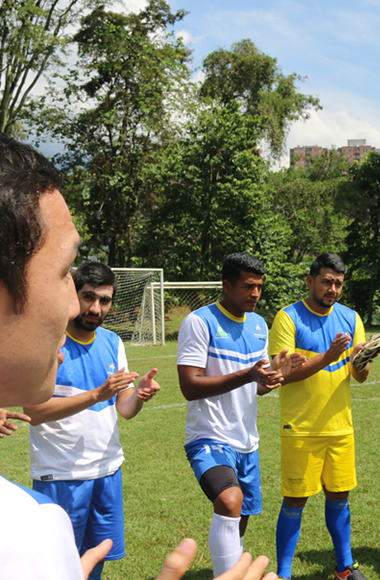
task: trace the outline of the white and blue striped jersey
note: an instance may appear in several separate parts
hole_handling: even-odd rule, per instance
[[[115,395],[111,400],[98,403],[83,411],[61,420],[53,421],[30,427],[31,478],[44,481],[55,480],[86,480],[98,478],[115,473],[125,459],[119,440]],[[128,371],[127,361],[124,347],[120,338],[114,333],[99,327],[94,336],[88,343],[79,342],[68,335],[63,349],[64,361],[59,367],[54,397],[68,397],[100,387],[110,375],[124,367]]]
[[[202,308],[188,315],[181,325],[178,344],[178,365],[205,368],[204,376],[218,376],[230,374],[254,366],[260,359],[268,359],[268,330],[264,319],[256,313],[245,313],[244,318],[235,318],[218,302]],[[256,422],[257,414],[257,383],[251,382],[224,394],[188,402],[188,406],[185,444],[203,438],[216,439],[229,444],[235,451],[249,453],[257,449],[259,438]]]

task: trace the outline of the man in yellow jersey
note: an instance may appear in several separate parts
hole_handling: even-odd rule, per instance
[[[332,538],[337,560],[335,579],[366,580],[352,557],[350,535],[350,514],[348,500],[349,491],[357,486],[355,466],[353,425],[351,407],[350,379],[351,375],[360,383],[366,380],[370,369],[369,363],[360,373],[350,362],[366,341],[362,320],[356,312],[338,303],[342,291],[345,269],[344,263],[337,254],[324,253],[313,262],[307,280],[310,296],[277,312],[270,335],[270,353],[272,357],[286,348],[292,353],[296,349],[307,357],[307,363],[292,375],[292,383],[285,380],[280,389],[281,414],[282,476],[282,494],[284,498],[277,525],[277,543],[278,575],[283,578],[290,578],[292,561],[300,533],[302,512],[308,498],[319,493],[323,487],[326,498],[326,524]]]

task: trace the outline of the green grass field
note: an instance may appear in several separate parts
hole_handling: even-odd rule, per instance
[[[119,420],[121,441],[125,452],[126,460],[122,468],[124,484],[124,504],[127,557],[123,560],[105,564],[103,580],[155,579],[167,554],[185,537],[192,537],[198,541],[198,554],[185,578],[205,580],[213,578],[208,550],[208,532],[213,506],[203,495],[187,462],[183,448],[186,406],[179,389],[176,368],[176,341],[163,346],[127,348],[130,369],[142,374],[155,366],[159,369],[158,377],[162,390],[153,400],[146,404],[138,416],[130,421]],[[380,358],[374,362],[368,382],[363,385],[352,384],[353,409],[356,433],[357,472],[359,485],[351,494],[352,545],[354,554],[368,580],[380,580]],[[259,398],[260,455],[263,499],[263,515],[251,517],[245,540],[245,549],[255,556],[266,554],[270,559],[270,570],[276,570],[275,531],[278,513],[281,504],[280,485],[279,404],[277,394]],[[324,523],[324,499],[321,495],[310,499],[304,511],[301,534],[293,566],[293,577],[299,580],[319,580],[333,577],[335,562],[331,541]],[[20,424],[18,432],[0,442],[2,475],[29,487],[29,465],[28,426]]]

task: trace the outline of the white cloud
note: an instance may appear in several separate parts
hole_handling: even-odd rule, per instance
[[[288,136],[286,153],[281,159],[280,167],[289,167],[290,160],[289,153],[289,149],[297,146],[316,145],[328,148],[346,146],[349,139],[366,139],[367,144],[377,148],[380,148],[380,119],[377,118],[378,123],[374,123],[372,116],[366,119],[361,119],[350,112],[344,107],[340,108],[336,108],[317,112],[313,111],[310,116],[310,119],[304,122],[300,121],[294,124]]]
[[[193,45],[198,43],[201,39],[201,37],[196,37],[192,36],[190,32],[188,30],[182,29],[183,30],[176,31],[175,34],[176,38],[177,38],[181,37],[185,45]]]
[[[380,129],[373,124],[373,120],[364,120],[354,116],[346,109],[342,108],[328,111],[312,112],[309,120],[305,122],[296,122],[292,128],[287,141],[289,148],[299,145],[318,145],[329,148],[333,145],[339,147],[347,144],[348,139],[365,138],[368,144],[373,146],[380,147]]]
[[[205,73],[201,70],[199,70],[193,75],[192,80],[193,82],[198,83],[203,83],[205,79]]]
[[[372,99],[356,93],[336,90],[326,91],[321,96],[321,101],[324,107],[322,111],[311,111],[309,120],[299,121],[293,124],[287,138],[286,149],[280,163],[276,163],[274,168],[289,167],[290,160],[289,149],[298,146],[309,146],[316,145],[327,148],[346,146],[349,139],[366,139],[366,143],[373,147],[380,148],[380,113],[376,99]]]
[[[125,1],[121,0],[117,0],[112,3],[111,10],[118,12],[131,12],[138,13],[147,6],[147,0],[129,0]]]

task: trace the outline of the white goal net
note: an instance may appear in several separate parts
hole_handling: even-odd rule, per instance
[[[117,333],[124,342],[128,342],[130,346],[164,344],[166,340],[177,340],[180,326],[183,319],[192,311],[222,298],[222,282],[217,281],[189,282],[163,282],[163,269],[113,268],[117,278],[118,288],[112,308],[104,323],[104,327]]]
[[[132,345],[164,344],[165,339],[164,332],[164,319],[163,314],[164,310],[163,293],[163,269],[113,268],[117,280],[118,288],[112,308],[104,323],[104,327],[118,334],[124,342],[128,342]]]
[[[223,298],[222,281],[200,281],[198,282],[164,282],[165,309],[165,334],[166,340],[177,340],[181,322],[189,313],[199,308]]]

